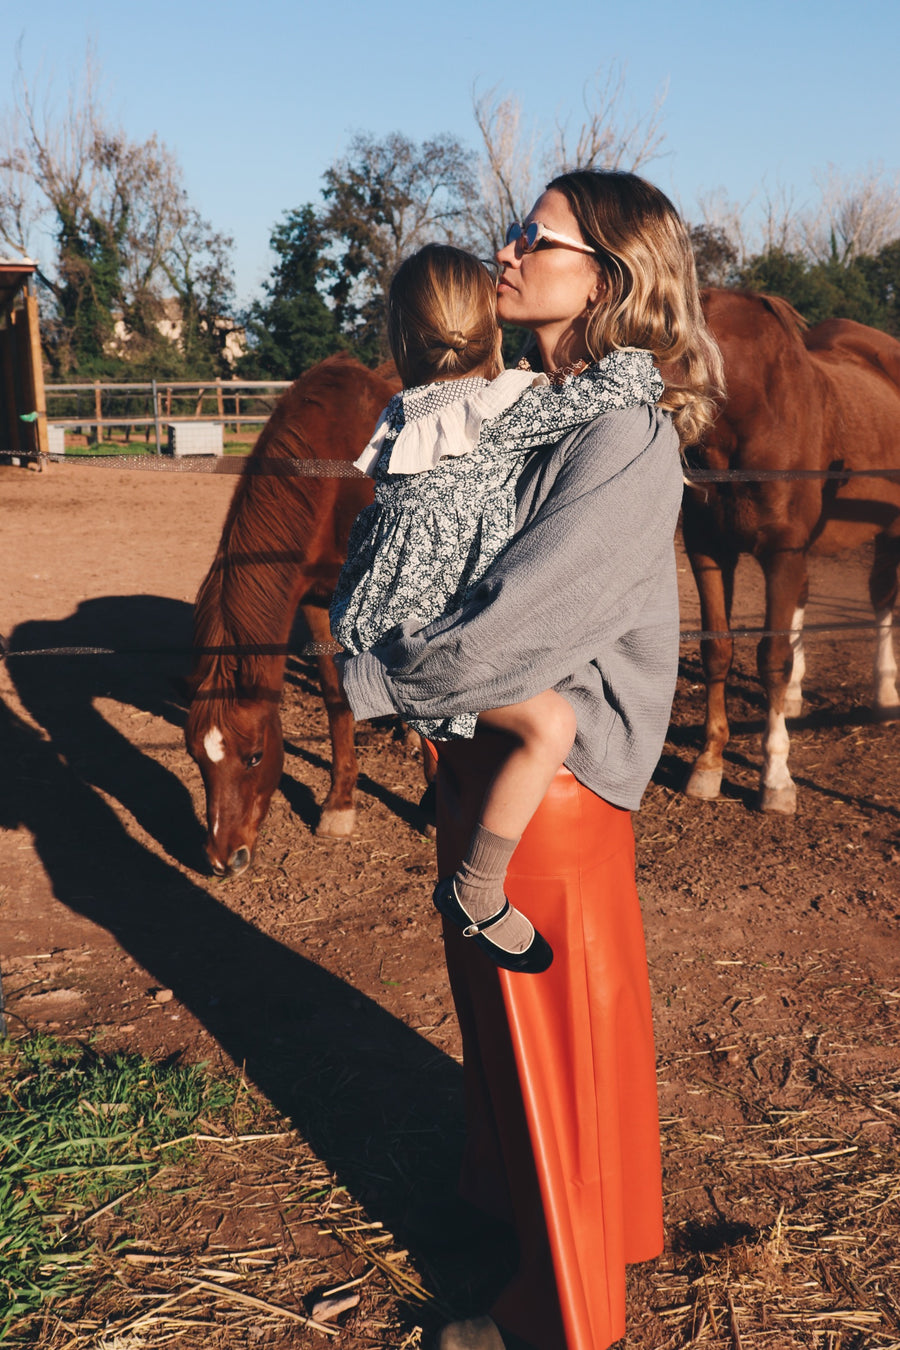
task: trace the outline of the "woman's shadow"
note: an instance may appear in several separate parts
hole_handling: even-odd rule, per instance
[[[178,729],[184,716],[169,692],[171,678],[183,670],[190,623],[190,606],[141,595],[85,602],[69,620],[23,624],[12,636],[13,651],[48,647],[112,647],[134,651],[128,656],[10,657],[10,670],[23,703],[49,740],[0,702],[0,826],[28,829],[59,902],[107,929],[154,981],[174,994],[299,1131],[350,1192],[393,1226],[397,1238],[439,1274],[442,1254],[408,1219],[424,1197],[451,1195],[462,1142],[461,1072],[457,1063],[359,991],[255,928],[129,834],[95,788],[113,796],[177,859],[191,866],[203,838],[187,791],[175,778],[119,735],[93,707],[95,698],[108,697],[153,714]]]
[[[195,871],[207,872],[202,833],[188,789],[169,771],[119,732],[96,706],[99,699],[107,699],[163,720],[172,730],[172,747],[179,745],[185,714],[176,688],[188,669],[192,630],[190,604],[151,595],[125,595],[86,600],[65,620],[36,620],[19,625],[10,636],[9,670],[24,708],[49,735],[54,746],[80,780],[113,797],[172,858]],[[72,654],[16,657],[15,652],[48,650]],[[91,649],[113,649],[114,655],[101,654]]]

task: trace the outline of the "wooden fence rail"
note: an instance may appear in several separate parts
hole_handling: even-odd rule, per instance
[[[156,454],[161,453],[161,425],[163,421],[221,422],[233,426],[237,432],[242,425],[262,425],[268,420],[269,411],[262,415],[241,410],[241,398],[248,402],[280,394],[292,381],[262,380],[217,380],[213,381],[85,382],[71,384],[49,384],[45,387],[48,406],[47,426],[66,429],[85,426],[94,428],[95,439],[100,442],[106,427],[154,428]],[[119,416],[104,415],[103,400],[132,397],[146,401],[150,416],[136,416],[127,412]],[[75,412],[66,409],[56,416],[51,415],[50,400],[69,400],[76,399]],[[203,401],[209,395],[215,396],[216,413],[202,413]],[[81,413],[80,404],[85,397],[91,405],[86,413]],[[173,411],[173,400],[182,405]],[[226,410],[226,401],[233,407]]]

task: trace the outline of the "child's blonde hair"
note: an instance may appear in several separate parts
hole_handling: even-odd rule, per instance
[[[591,356],[598,360],[614,349],[633,347],[649,350],[664,370],[665,390],[659,405],[671,411],[682,445],[696,443],[717,415],[717,401],[724,396],[724,376],[721,355],[701,310],[694,258],[687,231],[673,204],[657,187],[629,172],[580,170],[557,176],[546,188],[564,195],[588,244],[592,245],[608,292],[590,315],[586,335]]]
[[[476,372],[492,379],[502,371],[501,336],[496,314],[496,283],[486,267],[475,256],[450,245],[428,244],[406,259],[395,273],[388,295],[388,336],[391,352],[404,386],[408,388],[444,378],[458,378]]]

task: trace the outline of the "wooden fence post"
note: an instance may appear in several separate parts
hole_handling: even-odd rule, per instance
[[[95,380],[94,389],[94,407],[96,423],[95,428],[95,438],[99,445],[102,440],[102,399],[100,382]]]
[[[153,378],[152,383],[153,415],[154,419],[156,450],[157,455],[161,455],[161,439],[159,398],[157,388],[157,382]]]
[[[49,450],[49,440],[47,430],[46,405],[39,331],[39,318],[37,297],[32,293],[33,282],[29,282],[29,288],[24,295],[24,312],[26,316],[26,339],[29,351],[29,372],[31,388],[30,392],[34,411],[38,414],[35,426],[36,445],[40,454],[47,454]]]
[[[14,451],[20,450],[20,431],[16,411],[17,405],[15,379],[15,344],[16,340],[15,311],[9,314],[6,329],[0,333],[0,344],[2,344],[2,358],[8,422],[7,428],[1,429],[9,438],[9,447]]]

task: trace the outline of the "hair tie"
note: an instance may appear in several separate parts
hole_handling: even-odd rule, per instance
[[[447,335],[446,342],[446,346],[457,352],[464,351],[468,345],[469,340],[460,330],[453,330]]]

